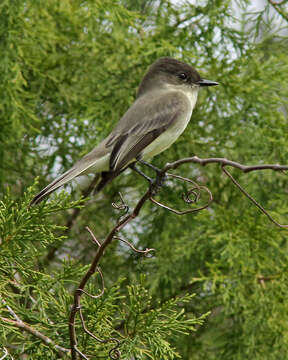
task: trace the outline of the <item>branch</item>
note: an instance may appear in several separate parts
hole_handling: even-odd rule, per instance
[[[80,300],[82,295],[86,294],[94,298],[98,297],[103,295],[104,287],[104,280],[101,272],[98,266],[100,260],[103,255],[104,251],[110,244],[115,239],[123,241],[130,246],[133,251],[144,253],[145,255],[154,249],[147,249],[143,251],[138,250],[125,240],[117,236],[118,232],[126,226],[131,221],[138,216],[146,201],[149,200],[158,205],[178,215],[182,215],[191,212],[199,211],[208,207],[213,199],[211,192],[207,187],[200,186],[192,180],[181,176],[168,173],[169,170],[175,169],[184,164],[191,163],[199,164],[203,166],[214,163],[221,165],[221,169],[247,198],[263,212],[273,223],[282,228],[288,228],[288,225],[282,225],[275,221],[259,203],[250,195],[243,188],[227,170],[225,167],[233,167],[238,169],[245,173],[269,169],[283,172],[288,170],[288,166],[284,166],[276,164],[269,164],[248,166],[223,158],[211,158],[201,159],[196,156],[178,160],[172,163],[168,163],[163,169],[157,171],[157,177],[149,186],[146,192],[140,199],[131,213],[127,214],[129,207],[125,204],[122,196],[120,195],[121,201],[121,205],[111,204],[116,208],[122,210],[126,213],[121,217],[102,243],[99,242],[91,230],[87,228],[95,244],[97,244],[98,248],[91,265],[89,269],[82,279],[74,294],[74,301],[69,318],[69,328],[71,355],[72,360],[76,360],[78,353],[84,360],[89,358],[77,348],[77,339],[75,327],[75,321],[77,313],[79,313],[82,326],[85,332],[93,338],[101,343],[116,342],[116,344],[109,354],[110,359],[120,359],[120,353],[118,349],[120,344],[118,339],[112,338],[104,340],[97,337],[87,329],[85,323],[82,312]],[[167,175],[181,180],[185,182],[192,183],[194,187],[187,192],[189,193],[183,196],[183,200],[188,204],[198,202],[201,190],[205,190],[209,196],[209,202],[204,206],[184,211],[179,211],[169,207],[155,200],[153,197],[161,188],[164,179]],[[87,293],[84,289],[90,278],[97,270],[99,272],[102,280],[102,290],[100,295],[94,296]],[[193,195],[194,199],[189,198]]]
[[[76,334],[75,325],[76,314],[81,310],[81,306],[80,301],[84,289],[87,283],[90,278],[95,272],[97,268],[99,262],[106,248],[112,241],[116,236],[117,233],[126,225],[136,217],[137,217],[145,202],[151,197],[154,186],[152,184],[146,192],[138,202],[134,209],[131,213],[120,220],[118,222],[110,232],[102,244],[97,241],[99,246],[96,253],[91,265],[89,269],[82,279],[79,285],[74,294],[74,302],[71,309],[69,319],[69,330],[70,340],[71,356],[72,360],[77,360],[77,353],[85,359],[85,355],[80,352],[77,348],[77,338]],[[119,344],[117,342],[117,347],[113,348],[117,351],[116,356],[118,353],[118,348]],[[111,341],[115,341],[117,339],[108,339]],[[115,359],[119,358],[111,354]],[[95,242],[97,238],[93,237]]]
[[[64,358],[70,353],[70,350],[62,347],[58,345],[51,339],[37,330],[33,328],[29,325],[25,323],[21,320],[14,320],[4,317],[1,316],[0,319],[3,322],[8,323],[31,334],[41,340],[47,345],[54,348],[58,353],[59,357]]]
[[[271,216],[252,196],[247,193],[244,189],[236,180],[225,168],[227,166],[233,167],[238,169],[245,173],[262,170],[272,170],[281,172],[288,171],[288,166],[286,165],[273,164],[253,165],[247,166],[234,161],[229,160],[224,158],[206,158],[202,159],[196,156],[193,157],[180,159],[172,163],[168,163],[161,171],[163,176],[169,170],[178,168],[181,165],[189,163],[196,163],[205,166],[208,164],[216,163],[221,165],[222,170],[232,181],[238,188],[254,205],[258,207],[260,211],[266,215],[272,223],[273,222],[276,226],[283,228],[288,228],[288,225],[283,225],[274,220]]]
[[[213,197],[211,192],[207,187],[203,186],[199,186],[196,182],[191,179],[186,178],[181,176],[169,173],[165,173],[162,175],[161,173],[161,169],[159,177],[163,177],[167,175],[181,180],[185,182],[191,183],[195,186],[186,193],[182,194],[182,199],[183,199],[185,203],[189,204],[196,203],[199,201],[201,192],[203,189],[209,195],[209,199],[207,203],[201,207],[189,209],[188,210],[180,211],[163,204],[158,201],[156,201],[151,195],[150,199],[153,203],[165,209],[178,215],[183,215],[194,212],[197,212],[207,208],[213,200]],[[193,199],[189,198],[192,194],[195,198]]]
[[[246,173],[253,171],[262,170],[266,170],[268,169],[276,171],[288,171],[288,166],[286,165],[273,164],[253,165],[249,166],[241,164],[237,162],[229,160],[225,158],[206,158],[202,159],[196,156],[192,156],[194,157],[184,158],[171,163],[166,164],[166,165],[162,170],[163,174],[169,170],[178,168],[180,165],[188,163],[197,163],[203,166],[213,163],[217,163],[226,166],[230,166],[238,169]]]

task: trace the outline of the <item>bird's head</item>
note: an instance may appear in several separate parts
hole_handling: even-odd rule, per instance
[[[147,91],[152,90],[156,87],[179,86],[184,88],[188,87],[193,88],[198,88],[201,86],[211,86],[218,85],[218,83],[213,81],[203,79],[197,71],[191,66],[185,63],[175,59],[168,57],[162,57],[152,64],[148,70],[141,83],[139,87],[138,96],[140,96]]]

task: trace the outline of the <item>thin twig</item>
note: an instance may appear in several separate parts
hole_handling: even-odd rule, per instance
[[[84,289],[87,283],[90,278],[95,272],[101,257],[102,257],[105,249],[112,241],[115,235],[126,225],[136,217],[139,213],[145,202],[149,199],[152,194],[152,185],[146,192],[138,202],[134,209],[131,213],[127,215],[115,225],[101,245],[98,249],[92,262],[89,269],[82,279],[78,287],[75,291],[74,296],[74,302],[71,309],[69,319],[69,330],[70,340],[71,356],[72,360],[76,360],[76,353],[80,354],[77,348],[77,339],[75,327],[75,321],[77,313],[80,311],[81,307],[80,300]]]
[[[71,351],[68,349],[66,349],[56,344],[49,338],[45,335],[34,329],[29,325],[23,322],[19,317],[13,310],[6,302],[3,298],[1,301],[6,307],[9,313],[13,316],[15,320],[11,320],[7,318],[3,317],[0,317],[3,321],[9,322],[13,324],[13,325],[26,331],[30,333],[44,341],[46,344],[54,346],[58,353],[60,352],[64,353],[68,353]]]
[[[288,166],[286,165],[273,164],[253,165],[249,165],[249,166],[241,164],[240,163],[223,158],[206,158],[202,159],[196,156],[192,156],[194,157],[180,159],[172,163],[168,163],[162,170],[163,175],[169,170],[178,168],[181,165],[189,163],[196,163],[205,166],[213,163],[220,164],[222,169],[225,173],[240,190],[243,194],[259,208],[268,218],[271,221],[277,226],[283,228],[288,228],[288,225],[283,225],[274,220],[264,208],[250,195],[237,183],[230,173],[224,170],[224,167],[228,166],[236,168],[240,170],[245,173],[262,170],[272,170],[280,172],[288,171]]]
[[[144,250],[140,250],[135,248],[131,243],[124,239],[117,236],[114,236],[114,239],[116,239],[122,242],[123,242],[129,246],[134,252],[144,254],[146,257],[151,251],[155,251],[155,249],[151,248],[147,248]]]
[[[87,231],[89,232],[95,244],[96,243],[100,248],[101,244],[100,243],[95,236],[91,229],[87,226],[86,227]]]
[[[114,360],[120,359],[121,354],[119,350],[120,342],[119,340],[115,338],[101,339],[95,335],[87,329],[83,315],[82,311],[80,308],[79,314],[81,321],[82,326],[84,331],[85,332],[90,336],[96,340],[96,341],[104,344],[110,342],[115,342],[116,344],[109,352],[109,356],[112,360],[116,359]]]
[[[78,291],[80,291],[85,294],[94,299],[95,299],[99,298],[103,296],[105,287],[103,274],[100,268],[101,267],[97,267],[96,269],[100,276],[102,284],[102,288],[100,294],[97,295],[93,295],[87,292],[83,289],[78,289]]]
[[[247,192],[235,179],[225,168],[225,165],[222,165],[222,169],[223,171],[231,180],[239,189],[250,201],[252,201],[255,206],[259,208],[261,212],[265,214],[269,219],[272,222],[277,226],[283,228],[288,228],[288,225],[283,225],[274,220],[270,214],[264,209],[262,205],[261,205],[249,194]]]
[[[2,297],[1,301],[6,307],[9,312],[14,318],[16,321],[21,322],[21,320],[18,316],[13,310]]]
[[[229,160],[225,158],[204,158],[202,159],[196,156],[192,157],[184,158],[171,163],[166,164],[166,166],[162,170],[163,174],[164,173],[172,169],[177,169],[180,165],[190,163],[197,163],[203,166],[213,163],[222,164],[226,166],[230,166],[238,169],[246,173],[253,171],[264,170],[268,170],[268,169],[276,171],[288,171],[288,166],[286,165],[273,164],[253,165],[249,166],[241,164],[237,162]]]
[[[70,352],[70,350],[65,348],[58,345],[51,339],[37,330],[33,328],[29,325],[25,323],[21,320],[20,321],[14,320],[4,317],[0,316],[0,320],[6,323],[8,323],[14,326],[27,332],[40,339],[47,345],[52,347],[56,350],[57,350],[58,354],[61,358],[65,358]]]
[[[80,317],[84,331],[98,341],[100,340],[86,328],[81,309],[80,298],[85,293],[84,289],[90,278],[98,268],[98,264],[106,249],[114,239],[119,239],[129,245],[134,251],[146,253],[153,249],[147,249],[143,251],[135,249],[133,245],[117,236],[118,232],[136,217],[138,216],[146,201],[149,200],[162,207],[177,214],[182,215],[191,212],[199,211],[207,207],[213,199],[212,195],[209,189],[204,186],[200,186],[192,180],[178,175],[170,174],[166,174],[170,170],[175,169],[184,164],[191,163],[199,164],[203,166],[214,163],[220,164],[222,170],[248,199],[254,203],[274,224],[283,228],[287,228],[287,225],[282,225],[275,221],[259,203],[250,195],[243,188],[225,168],[228,166],[236,168],[245,173],[261,170],[271,170],[284,172],[288,170],[288,165],[269,164],[248,166],[223,158],[211,158],[201,159],[196,156],[188,158],[181,159],[167,165],[157,173],[157,177],[155,181],[149,185],[149,187],[145,193],[140,199],[131,213],[126,215],[119,220],[101,244],[99,243],[91,230],[87,228],[94,241],[98,246],[95,256],[91,264],[89,269],[84,276],[74,294],[74,301],[69,318],[69,328],[71,355],[72,360],[76,360],[77,353],[84,359],[89,359],[77,347],[77,339],[75,327],[75,321],[77,313],[79,312]],[[201,190],[205,190],[209,195],[209,199],[208,204],[196,209],[191,209],[181,212],[171,208],[155,200],[153,197],[160,189],[166,175],[168,175],[193,184],[194,186],[184,197],[185,203],[196,203],[199,199]],[[117,348],[119,345],[110,351],[109,355],[110,359],[117,359],[121,356]],[[114,207],[127,210],[127,206],[120,194],[122,204],[119,206],[114,204]],[[114,338],[103,340],[105,342],[114,341]],[[188,196],[192,194],[196,197],[193,200]],[[115,348],[117,350],[114,355]]]

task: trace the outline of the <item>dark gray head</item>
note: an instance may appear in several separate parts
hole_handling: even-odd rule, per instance
[[[152,90],[155,86],[176,85],[185,85],[189,87],[205,86],[209,86],[218,85],[218,83],[211,81],[202,79],[198,72],[191,66],[185,63],[175,59],[168,57],[162,57],[152,64],[148,70],[141,83],[139,87],[137,97],[142,95],[145,91]]]

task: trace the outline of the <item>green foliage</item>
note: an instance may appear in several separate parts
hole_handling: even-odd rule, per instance
[[[28,206],[34,194],[91,149],[107,134],[133,101],[138,84],[149,65],[160,56],[174,56],[191,64],[206,78],[221,82],[219,87],[201,91],[189,126],[176,144],[152,161],[161,168],[166,162],[196,154],[200,157],[224,157],[247,164],[268,163],[287,163],[288,154],[287,111],[288,86],[285,76],[288,70],[287,4],[275,6],[270,2],[262,9],[250,10],[248,1],[213,0],[191,2],[90,0],[86,1],[53,0],[24,2],[3,0],[0,5],[0,252],[0,358],[5,350],[15,358],[42,359],[57,359],[61,356],[54,344],[69,348],[68,319],[74,291],[92,260],[97,247],[84,227],[89,226],[99,241],[103,240],[121,214],[110,205],[119,200],[119,190],[131,209],[148,186],[143,179],[128,171],[113,182],[98,196],[83,200],[80,192],[87,187],[88,179],[67,186],[64,192],[50,197],[49,201],[32,208]],[[235,187],[216,164],[207,166],[184,165],[176,172],[210,188],[215,200],[206,211],[179,217],[147,202],[138,218],[121,232],[121,236],[138,247],[157,249],[153,257],[143,259],[123,243],[115,241],[108,247],[100,263],[105,282],[104,296],[94,299],[82,294],[81,301],[86,327],[101,339],[119,338],[122,359],[184,359],[188,360],[283,359],[287,358],[287,232],[271,224]],[[269,171],[245,174],[232,170],[233,175],[269,212],[278,222],[287,223],[287,176]],[[94,358],[107,357],[115,342],[100,343],[88,336],[77,317],[76,328],[79,349]],[[180,196],[188,187],[177,180],[169,181],[158,198],[179,210],[184,206]],[[49,345],[34,334],[15,327],[13,312],[26,324],[52,340]],[[102,285],[98,275],[85,289],[91,294],[99,294]],[[206,202],[204,193],[200,201]]]
[[[180,357],[172,343],[182,335],[196,330],[196,326],[203,324],[204,320],[208,314],[197,317],[190,314],[186,316],[183,306],[191,301],[194,295],[185,295],[178,298],[174,298],[162,303],[159,300],[156,306],[152,306],[152,297],[145,288],[143,282],[145,279],[142,277],[140,284],[130,285],[126,287],[127,293],[126,297],[122,295],[124,287],[123,284],[124,279],[119,279],[117,285],[115,284],[105,291],[105,296],[92,300],[88,297],[83,298],[83,316],[85,320],[85,324],[88,329],[93,329],[94,334],[101,334],[102,341],[111,338],[105,345],[96,342],[85,334],[79,337],[79,345],[85,349],[85,353],[104,357],[113,347],[113,338],[120,339],[120,344],[119,349],[127,358],[134,357],[144,359],[172,359]],[[89,291],[98,291],[91,284]],[[78,330],[81,335],[81,325],[79,324]]]
[[[178,299],[171,299],[159,305],[154,309],[150,309],[152,298],[148,293],[148,291],[139,285],[128,287],[129,302],[124,304],[125,308],[122,312],[123,320],[123,327],[129,339],[123,348],[127,351],[128,356],[135,357],[139,357],[142,359],[173,359],[179,357],[179,355],[167,340],[167,339],[174,344],[181,334],[188,335],[191,331],[195,331],[197,325],[201,325],[208,314],[203,315],[199,318],[191,317],[185,317],[183,308],[184,304],[190,302],[194,295],[186,295]],[[181,305],[181,310],[178,309]]]

